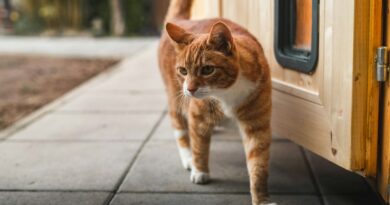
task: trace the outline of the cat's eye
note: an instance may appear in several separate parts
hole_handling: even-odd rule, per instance
[[[187,76],[187,72],[188,73],[186,68],[182,67],[178,67],[178,70],[180,74],[185,76],[186,74]]]
[[[215,69],[213,66],[203,66],[200,71],[200,74],[203,75],[209,75],[213,73]]]

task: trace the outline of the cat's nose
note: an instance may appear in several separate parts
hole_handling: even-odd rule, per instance
[[[190,87],[192,88],[187,88],[188,91],[192,94],[193,94],[199,89],[196,87]]]

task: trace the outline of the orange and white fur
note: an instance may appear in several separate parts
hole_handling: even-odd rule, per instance
[[[210,180],[209,163],[210,138],[214,127],[225,117],[233,118],[238,123],[243,140],[246,155],[247,167],[250,178],[250,189],[253,205],[268,204],[275,204],[268,201],[267,183],[269,160],[269,151],[271,140],[270,122],[271,110],[271,84],[269,67],[261,46],[253,35],[237,24],[222,18],[207,19],[197,21],[189,20],[192,0],[172,0],[166,18],[166,26],[160,42],[159,53],[159,63],[161,72],[166,88],[169,104],[169,112],[182,163],[185,169],[191,170],[190,180],[197,184],[205,184]]]

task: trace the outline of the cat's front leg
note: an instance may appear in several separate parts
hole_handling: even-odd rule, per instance
[[[189,134],[191,139],[192,161],[192,167],[190,180],[196,184],[204,184],[208,182],[210,178],[209,173],[209,160],[210,144],[211,134],[213,127],[209,121],[208,117],[201,113],[191,112],[189,120]]]
[[[181,110],[179,98],[176,96],[171,96],[169,99],[169,111],[171,122],[172,127],[174,131],[174,135],[179,153],[183,168],[187,170],[191,170],[191,159],[190,140],[188,134],[188,125],[187,121],[183,115],[181,114]]]
[[[254,120],[250,122],[240,122],[240,128],[243,135],[243,139],[245,150],[247,163],[247,167],[250,178],[250,189],[252,200],[253,205],[276,205],[276,203],[272,203],[268,201],[268,191],[267,187],[269,158],[270,152],[271,133],[270,128],[269,122],[260,120]]]

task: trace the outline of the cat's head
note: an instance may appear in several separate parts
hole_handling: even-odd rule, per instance
[[[182,90],[185,95],[198,98],[203,98],[215,95],[224,91],[234,84],[238,76],[239,65],[237,56],[236,47],[230,30],[227,25],[221,22],[218,22],[213,25],[208,33],[202,34],[197,34],[191,33],[176,25],[175,24],[167,23],[166,28],[168,34],[174,43],[177,55],[176,60],[176,71],[178,80],[182,83],[183,87]]]

